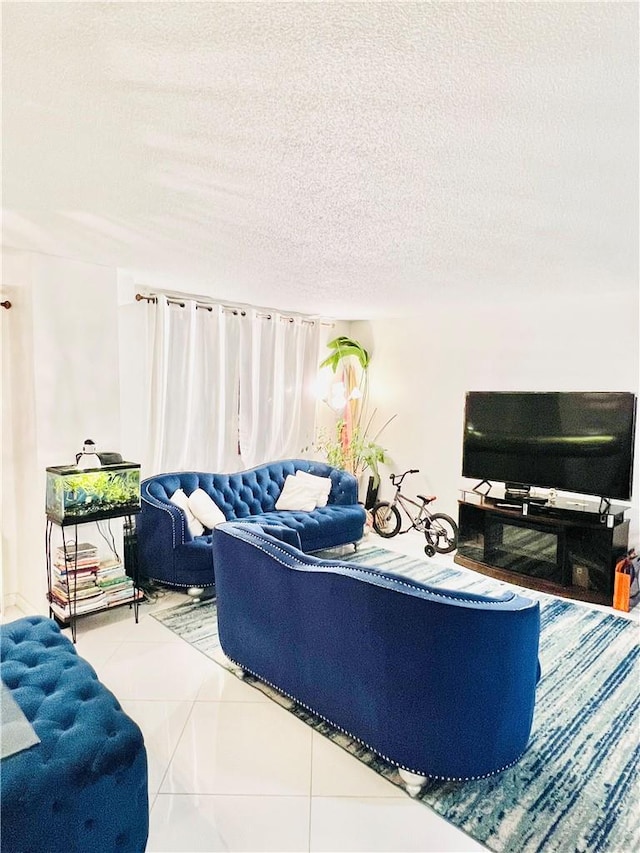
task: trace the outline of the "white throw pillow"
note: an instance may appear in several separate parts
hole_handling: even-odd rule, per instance
[[[287,510],[310,511],[316,508],[315,493],[315,489],[294,476],[290,475],[285,478],[284,486],[281,493],[275,505],[276,510]]]
[[[205,528],[213,529],[216,525],[226,521],[226,517],[222,511],[208,494],[202,489],[197,489],[188,497],[188,504],[191,511],[196,518],[202,523]]]
[[[323,507],[327,505],[328,499],[332,484],[330,477],[322,477],[308,473],[299,469],[295,476],[314,489],[316,503],[316,507]]]
[[[199,536],[204,532],[204,528],[202,524],[194,515],[189,506],[189,500],[183,489],[177,489],[170,498],[170,501],[182,509],[186,515],[188,527],[190,532],[193,537]]]

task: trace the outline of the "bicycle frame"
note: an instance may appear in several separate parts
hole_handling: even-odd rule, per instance
[[[418,494],[415,499],[404,496],[401,492],[402,484],[407,475],[419,473],[418,469],[411,469],[401,474],[391,474],[390,478],[395,490],[392,502],[380,501],[373,507],[373,526],[376,532],[384,538],[388,538],[414,530],[424,534],[427,540],[424,552],[431,558],[436,552],[446,554],[454,550],[458,541],[458,527],[454,519],[444,513],[439,512],[431,513],[427,506],[436,500],[435,496],[426,496]],[[402,530],[403,521],[402,513],[409,519],[409,526]]]
[[[417,501],[407,497],[401,493],[401,485],[397,485],[394,499],[389,505],[402,510],[410,521],[410,526],[398,532],[405,533],[413,529],[424,533],[432,516],[425,501],[418,503]],[[409,505],[414,507],[419,511],[414,516],[408,506]]]

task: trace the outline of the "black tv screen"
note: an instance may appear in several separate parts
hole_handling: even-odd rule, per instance
[[[463,449],[463,476],[475,479],[549,488],[615,499],[631,500],[636,401],[635,394],[624,392],[468,392],[466,398]]]

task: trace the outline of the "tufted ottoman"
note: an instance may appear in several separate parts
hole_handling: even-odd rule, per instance
[[[70,851],[93,853],[100,851],[144,851],[148,833],[147,759],[142,734],[137,725],[124,713],[113,694],[99,681],[93,668],[77,654],[74,647],[52,620],[42,617],[29,617],[1,626],[1,678],[40,739],[40,743],[2,759],[0,767],[2,852],[7,853]]]

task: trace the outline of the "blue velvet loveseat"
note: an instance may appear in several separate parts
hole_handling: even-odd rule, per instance
[[[22,618],[1,626],[2,730],[3,757],[0,770],[1,846],[3,853],[140,853],[146,848],[149,825],[147,756],[141,730],[124,712],[114,695],[99,681],[93,668],[81,657],[53,620],[38,616]]]
[[[526,748],[531,730],[539,671],[538,654],[540,623],[538,603],[510,592],[490,597],[433,587],[367,566],[314,558],[255,527],[236,523],[219,525],[213,534],[219,638],[225,655],[238,667],[279,690],[397,766],[410,794],[416,794],[427,777],[449,780],[477,779],[499,772],[516,762]]]
[[[305,553],[356,542],[362,538],[366,514],[364,508],[358,503],[357,480],[351,474],[320,462],[300,459],[273,462],[232,474],[193,472],[165,473],[148,478],[141,483],[141,512],[137,520],[138,551],[141,576],[171,587],[184,587],[199,590],[215,587],[211,528],[196,536],[190,532],[185,512],[170,500],[179,488],[189,497],[196,489],[202,489],[215,503],[227,521],[237,520],[284,529],[282,535],[299,546]],[[277,510],[276,505],[288,476],[295,475],[298,470],[317,477],[330,478],[331,484],[327,505],[309,511]]]

